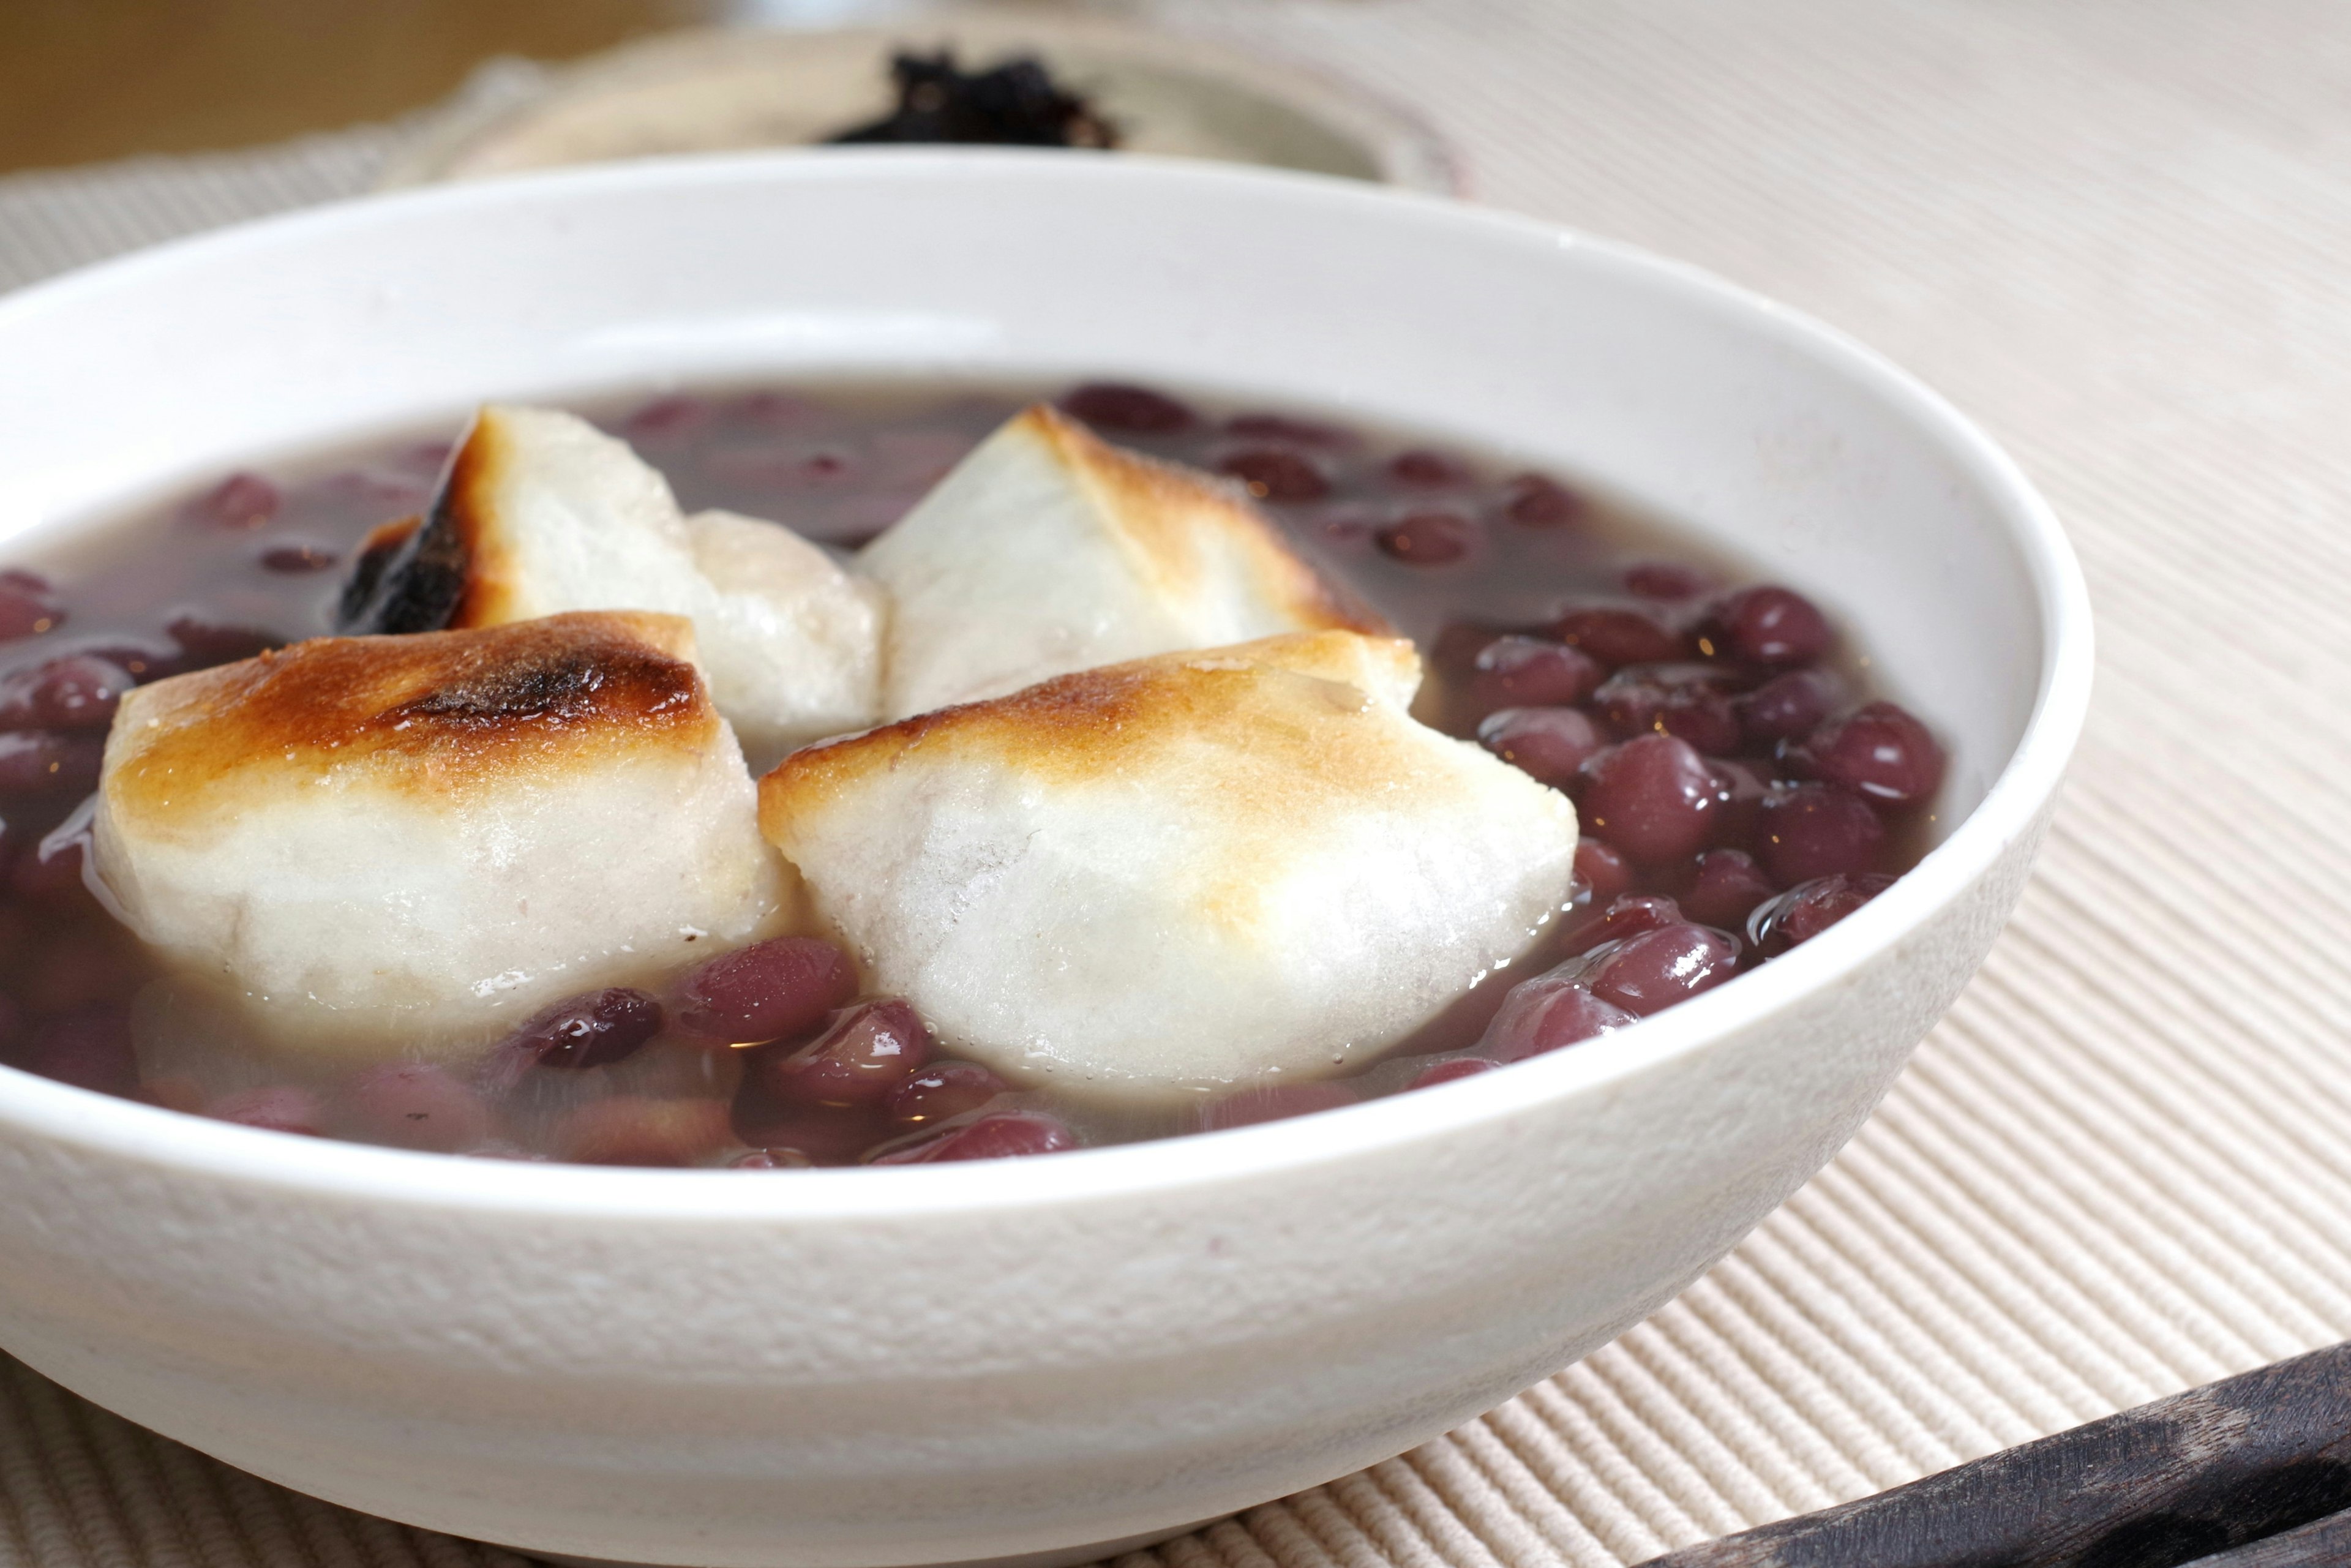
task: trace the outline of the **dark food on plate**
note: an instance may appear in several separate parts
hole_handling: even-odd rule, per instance
[[[1802,594],[1739,574],[1574,485],[1441,444],[1094,382],[1038,405],[998,389],[769,391],[662,398],[590,423],[550,410],[486,407],[458,444],[390,446],[309,478],[245,474],[43,564],[0,572],[0,1061],[66,1082],[253,1126],[486,1157],[762,1169],[992,1158],[1264,1122],[1461,1078],[1620,1030],[1819,935],[1912,865],[1929,840],[1944,757],[1924,724],[1866,689],[1866,663]]]
[[[891,115],[828,138],[833,144],[985,144],[1109,149],[1118,145],[1117,127],[1099,114],[1083,97],[1057,85],[1041,63],[1031,57],[1013,57],[984,70],[965,72],[949,48],[930,56],[904,52],[893,55],[891,70],[899,99]]]

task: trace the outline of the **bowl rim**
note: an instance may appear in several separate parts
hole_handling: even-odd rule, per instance
[[[244,224],[99,263],[0,298],[0,328],[87,295],[162,282],[193,260],[273,250],[325,231],[412,222],[412,214],[472,210],[488,217],[520,193],[584,203],[613,191],[854,181],[1013,180],[1081,190],[1101,180],[1158,182],[1171,189],[1257,185],[1306,208],[1383,209],[1392,222],[1451,232],[1463,244],[1539,246],[1766,336],[1782,350],[1840,375],[1925,433],[1991,502],[2032,585],[2043,646],[2034,700],[2016,747],[1980,800],[1914,869],[1854,915],[1772,963],[1629,1030],[1446,1084],[1279,1122],[1066,1153],[1050,1158],[799,1170],[768,1180],[727,1169],[651,1169],[466,1158],[243,1128],[0,1068],[0,1137],[27,1134],[99,1155],[257,1188],[433,1208],[549,1216],[808,1222],[1019,1208],[1237,1182],[1432,1140],[1604,1086],[1802,1004],[1911,936],[2033,830],[2055,792],[2085,719],[2094,666],[2090,602],[2080,565],[2053,510],[2006,452],[1922,382],[1839,330],[1696,267],[1538,218],[1333,177],[1175,160],[1042,152],[874,148],[710,154],[544,171],[360,197]]]

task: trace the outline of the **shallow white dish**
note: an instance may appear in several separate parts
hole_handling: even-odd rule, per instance
[[[1458,1083],[1288,1123],[1023,1162],[761,1175],[510,1166],[297,1139],[180,1116],[0,1070],[0,1345],[99,1404],[271,1479],[359,1509],[547,1553],[730,1568],[864,1568],[1045,1552],[1148,1538],[1348,1472],[1439,1433],[1606,1341],[1691,1281],[1836,1151],[1980,959],[2014,899],[2084,713],[2091,634],[2079,572],[2049,512],[2003,455],[1917,383],[1827,330],[1689,270],[1524,220],[1306,177],[1050,153],[832,152],[634,164],[434,190],[319,211],[155,251],[0,300],[0,552],[217,470],[505,397],[559,397],[666,381],[843,372],[1123,376],[1328,406],[1501,447],[1604,483],[1736,548],[1832,606],[1873,647],[1888,684],[1951,741],[1950,838],[1884,896],[1793,954],[1625,1033]]]
[[[477,104],[452,110],[382,173],[384,189],[630,158],[812,144],[888,114],[896,102],[889,68],[893,53],[952,50],[967,70],[1029,56],[1096,106],[1118,130],[1121,148],[1133,153],[1211,159],[1458,193],[1466,182],[1459,157],[1419,118],[1354,84],[1300,64],[1108,16],[1037,8],[960,5],[885,26],[817,30],[694,29],[637,41],[565,67],[517,68]]]

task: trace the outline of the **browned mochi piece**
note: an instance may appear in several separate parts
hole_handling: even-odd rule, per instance
[[[1480,749],[1419,725],[1405,712],[1420,672],[1409,643],[1328,631],[1156,657],[1059,677],[1002,698],[939,711],[794,754],[761,782],[761,823],[883,989],[907,997],[953,1048],[1018,1081],[1105,1100],[1161,1101],[1245,1083],[1322,1077],[1362,1063],[1413,1031],[1487,973],[1523,954],[1569,895],[1577,823],[1568,800]]]
[[[427,517],[388,524],[370,535],[338,610],[344,630],[401,633],[503,624],[569,610],[628,608],[690,615],[696,585],[683,519],[665,481],[620,442],[573,415],[549,410],[489,404],[480,411],[455,451]],[[629,604],[581,603],[582,597],[635,595]]]
[[[1322,579],[1232,485],[1200,472],[1116,449],[1050,406],[1038,404],[999,427],[909,513],[860,554],[858,567],[889,591],[895,609],[885,639],[882,711],[891,719],[1008,692],[1071,671],[1186,649],[1226,645],[1284,632],[1334,629],[1377,634],[1390,630],[1373,612]]]
[[[338,629],[354,632],[408,632],[497,625],[574,611],[637,610],[690,617],[713,697],[750,750],[770,758],[808,739],[863,727],[876,718],[883,595],[848,573],[824,551],[777,524],[719,511],[684,516],[664,479],[622,442],[574,415],[553,410],[492,404],[482,408],[458,448],[427,516],[380,528],[365,543],[339,604]]]
[[[94,831],[95,867],[134,932],[188,972],[227,990],[270,1038],[333,1049],[451,1051],[475,1046],[542,1003],[593,987],[646,982],[694,956],[765,934],[783,905],[783,871],[756,833],[753,785],[693,663],[692,626],[674,616],[586,612],[479,631],[309,641],[248,661],[160,682],[128,693],[110,730]]]

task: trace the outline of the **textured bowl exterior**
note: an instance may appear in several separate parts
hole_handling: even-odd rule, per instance
[[[507,1166],[292,1139],[108,1100],[0,1069],[0,1345],[99,1404],[272,1479],[369,1511],[544,1552],[717,1568],[872,1568],[1038,1552],[1167,1531],[1331,1479],[1426,1440],[1596,1347],[1679,1291],[1834,1154],[1980,960],[2017,895],[2087,695],[2088,613],[2063,538],[2014,469],[1932,397],[1831,334],[1687,272],[1517,220],[1299,178],[1052,157],[824,154],[646,165],[405,195],[196,242],[0,302],[0,356],[46,392],[0,393],[0,540],[96,515],[234,460],[501,396],[758,371],[1117,371],[1239,386],[1475,434],[1607,479],[1771,558],[1858,620],[1901,691],[1951,727],[1963,821],[1916,873],[1800,952],[1624,1035],[1435,1090],[1285,1124],[1024,1163],[761,1176]],[[1370,321],[1380,298],[1416,301],[1450,336]],[[945,214],[970,242],[924,265],[906,246]],[[1302,257],[1359,259],[1315,285]]]

